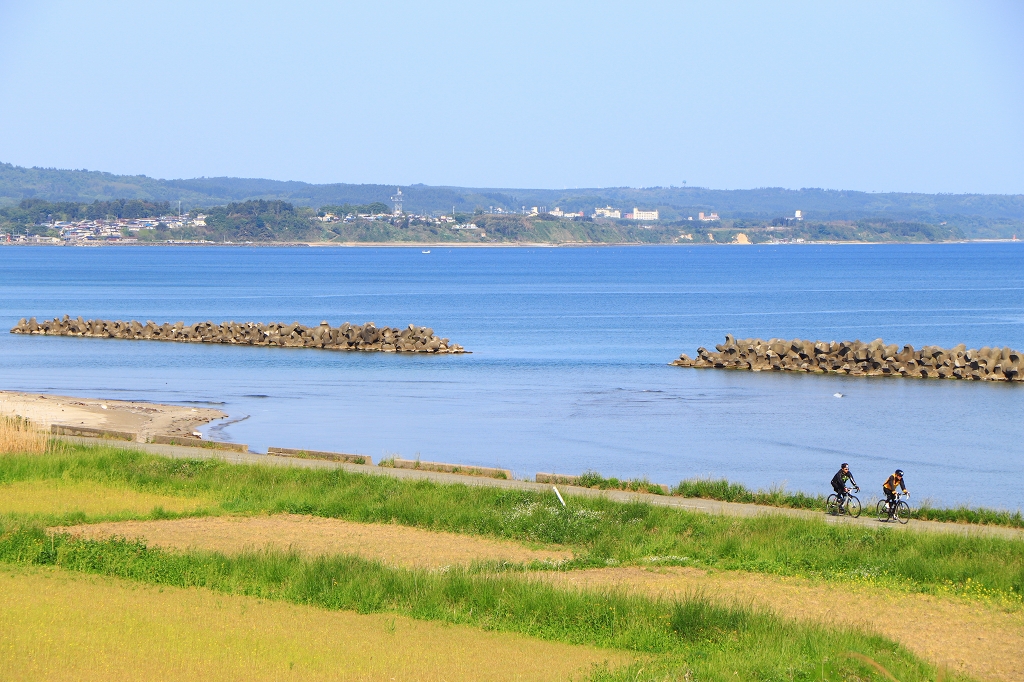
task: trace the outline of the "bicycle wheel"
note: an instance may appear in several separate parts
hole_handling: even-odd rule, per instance
[[[859,498],[853,495],[848,495],[845,505],[846,513],[855,518],[859,517],[861,513],[861,504]]]
[[[833,515],[837,515],[838,511],[838,499],[837,495],[833,493],[834,494],[829,495],[826,502],[826,509],[827,513]]]
[[[899,501],[896,506],[894,513],[894,517],[900,524],[907,524],[910,519],[911,511],[908,504],[904,501]]]
[[[876,512],[878,520],[883,522],[888,520],[889,518],[888,508],[885,500],[884,499],[877,502]]]

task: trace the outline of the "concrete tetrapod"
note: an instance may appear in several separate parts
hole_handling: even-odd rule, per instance
[[[903,377],[1018,382],[1024,381],[1024,364],[1021,353],[1008,347],[984,347],[980,349],[967,349],[964,344],[949,348],[926,346],[917,351],[910,345],[885,344],[881,338],[866,344],[860,341],[825,342],[796,339],[737,339],[727,334],[725,343],[717,345],[714,352],[701,347],[693,359],[684,354],[670,364],[683,367],[846,374],[857,376],[899,376]]]
[[[183,322],[156,324],[150,320],[143,324],[137,321],[84,320],[80,317],[73,319],[66,315],[39,323],[34,317],[27,320],[23,318],[10,331],[15,334],[47,335],[202,343],[221,343],[243,345],[319,348],[329,350],[348,350],[413,353],[452,354],[466,353],[465,349],[446,338],[437,338],[431,328],[410,325],[404,329],[377,326],[372,321],[361,325],[353,325],[347,322],[338,327],[333,327],[325,320],[315,327],[307,327],[297,323],[236,323],[232,321],[217,324],[207,321],[186,326]]]

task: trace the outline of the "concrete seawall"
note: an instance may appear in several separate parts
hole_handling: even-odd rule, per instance
[[[867,343],[856,341],[829,342],[804,340],[762,339],[737,339],[727,334],[725,343],[715,346],[717,353],[700,347],[694,359],[684,354],[670,364],[684,367],[842,374],[857,376],[889,376],[1011,382],[1024,382],[1024,364],[1021,352],[1009,348],[989,347],[968,350],[963,344],[948,349],[937,346],[925,346],[918,350],[907,344],[901,349],[895,344],[887,345],[880,339]]]
[[[156,324],[150,320],[144,324],[137,321],[84,320],[80,317],[73,319],[66,315],[62,319],[56,318],[39,323],[34,317],[28,320],[22,318],[10,332],[16,334],[27,334],[202,343],[219,343],[241,345],[318,348],[329,350],[350,350],[413,353],[458,354],[467,352],[461,345],[450,343],[449,339],[437,337],[431,328],[410,325],[404,329],[377,326],[372,322],[354,326],[347,322],[338,327],[331,327],[326,320],[316,327],[307,327],[297,323],[288,324],[274,323],[267,324],[248,322],[244,323],[226,322],[217,324],[207,321],[186,326],[183,322]]]

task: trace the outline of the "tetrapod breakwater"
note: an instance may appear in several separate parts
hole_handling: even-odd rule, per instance
[[[881,338],[866,344],[860,341],[825,341],[770,339],[737,339],[728,334],[724,343],[715,346],[716,352],[700,347],[694,359],[684,354],[670,364],[684,367],[730,369],[757,371],[780,371],[839,374],[858,376],[889,376],[989,381],[1024,381],[1022,353],[1007,347],[984,347],[980,349],[969,349],[963,344],[950,348],[923,346],[919,351],[908,345],[885,344]]]
[[[215,343],[243,345],[314,348],[338,350],[447,354],[467,353],[462,346],[436,336],[431,328],[411,325],[405,328],[377,327],[372,321],[358,326],[347,322],[334,328],[326,320],[313,328],[296,323],[237,323],[232,321],[216,324],[208,321],[186,325],[182,322],[158,324],[151,322],[74,319],[66,316],[37,323],[36,318],[22,319],[10,332],[16,334],[26,334],[201,343]]]

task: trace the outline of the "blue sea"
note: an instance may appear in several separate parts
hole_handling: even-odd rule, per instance
[[[689,477],[724,477],[756,488],[776,485],[809,493],[828,492],[830,477],[847,460],[868,499],[896,467],[904,468],[913,500],[1019,509],[1024,489],[1024,385],[698,370],[668,366],[681,353],[722,342],[724,335],[869,341],[881,337],[888,343],[1024,347],[1024,243],[972,243],[931,245],[815,245],[720,247],[467,248],[423,248],[63,247],[0,247],[0,325],[7,330],[22,317],[75,316],[162,321],[365,322],[394,326],[423,325],[473,351],[469,356],[424,356],[12,335],[0,332],[0,389],[219,407],[231,418],[204,428],[206,436],[248,443],[255,452],[274,446],[330,450],[504,467],[525,478],[539,471],[644,478],[670,485]]]

